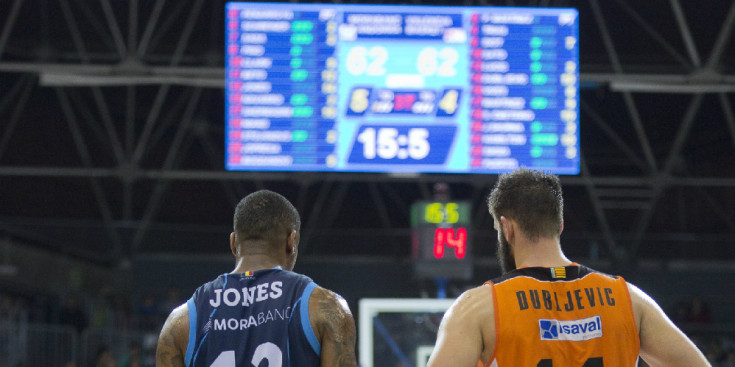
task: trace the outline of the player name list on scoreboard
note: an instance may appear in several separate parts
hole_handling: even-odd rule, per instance
[[[577,11],[573,9],[383,6],[235,3],[227,5],[226,70],[227,169],[240,170],[497,173],[521,167],[540,168],[564,175],[579,172]]]
[[[240,10],[228,10],[228,35],[227,52],[229,61],[226,79],[228,90],[228,166],[273,166],[277,167],[326,166],[328,158],[333,154],[336,138],[334,130],[336,111],[336,73],[337,61],[335,57],[336,23],[321,11],[309,11],[244,9]]]
[[[562,16],[535,16],[530,14],[486,13],[475,13],[470,16],[471,102],[471,168],[498,170],[513,170],[523,163],[527,166],[555,168],[573,168],[572,164],[578,160],[578,120],[577,107],[578,89],[576,53],[576,36],[571,28],[563,25],[572,25],[575,19]]]

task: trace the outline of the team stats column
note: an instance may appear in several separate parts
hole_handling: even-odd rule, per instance
[[[264,167],[287,169],[294,166],[316,170],[336,164],[335,150],[336,136],[334,129],[336,113],[337,61],[335,57],[336,31],[334,12],[329,10],[259,9],[244,3],[227,3],[226,74],[227,170]]]
[[[471,169],[476,172],[485,170],[493,172],[511,170],[521,166],[549,169],[557,173],[575,174],[579,171],[578,133],[578,54],[576,13],[534,14],[524,11],[489,11],[475,11],[470,17],[471,96]]]

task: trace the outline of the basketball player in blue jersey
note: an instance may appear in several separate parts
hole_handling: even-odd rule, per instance
[[[339,295],[316,285],[310,278],[291,271],[296,261],[299,239],[300,217],[293,205],[281,195],[262,189],[243,198],[236,208],[234,218],[234,231],[230,236],[230,249],[236,259],[235,269],[199,287],[188,301],[171,312],[162,329],[158,342],[156,367],[227,367],[244,366],[269,367],[356,366],[355,347],[356,335],[354,321],[347,304]]]

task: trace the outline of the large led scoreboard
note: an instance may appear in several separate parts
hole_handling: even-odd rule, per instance
[[[574,8],[518,8],[255,3],[229,2],[226,11],[226,168],[231,170],[282,171],[500,173],[522,166],[564,174],[579,173],[578,14]]]

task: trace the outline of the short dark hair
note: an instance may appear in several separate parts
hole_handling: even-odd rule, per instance
[[[269,240],[280,234],[284,234],[288,235],[293,231],[300,231],[300,217],[297,210],[286,198],[279,194],[268,190],[259,190],[244,197],[238,204],[235,210],[234,217],[234,229],[239,241],[254,240]]]
[[[525,235],[534,242],[541,237],[555,237],[559,235],[561,228],[563,216],[563,201],[561,185],[558,177],[553,174],[522,168],[509,173],[500,175],[487,200],[488,207],[491,215],[498,221],[501,215],[515,220]]]

